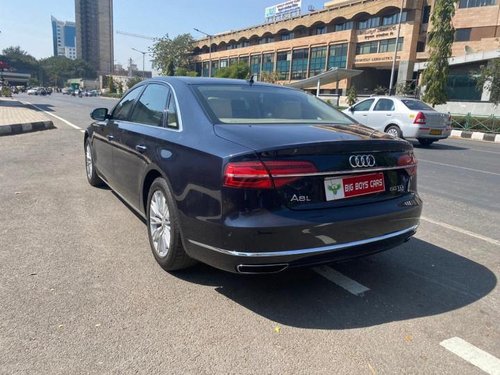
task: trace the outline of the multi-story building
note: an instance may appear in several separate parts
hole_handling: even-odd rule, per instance
[[[354,85],[359,93],[371,94],[378,85],[388,89],[398,32],[399,16],[402,7],[402,15],[395,64],[395,82],[402,83],[418,79],[418,75],[428,57],[428,31],[431,27],[430,18],[434,0],[337,0],[324,3],[324,9],[293,17],[233,31],[208,36],[198,41],[194,52],[197,70],[201,76],[215,75],[216,70],[238,61],[248,63],[252,73],[258,76],[265,72],[276,72],[283,84],[315,76],[332,68],[342,68],[362,70],[362,74],[350,79],[345,79],[339,83],[339,93],[345,93],[346,88]],[[481,100],[481,93],[476,90],[469,72],[476,70],[489,59],[500,56],[500,10],[497,0],[459,0],[453,22],[456,30],[449,84],[449,98],[458,97]],[[322,93],[335,93],[335,84],[322,86]]]
[[[64,56],[71,59],[76,59],[76,31],[75,22],[67,21],[58,21],[55,17],[51,16],[51,20],[53,36],[53,50],[54,56]]]
[[[94,67],[99,75],[112,74],[114,61],[113,26],[113,0],[75,0],[76,34],[77,57],[86,61]]]

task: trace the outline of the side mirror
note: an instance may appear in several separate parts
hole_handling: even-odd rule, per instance
[[[354,113],[354,106],[353,108],[352,106],[347,109],[352,113]]]
[[[106,108],[97,108],[92,111],[90,115],[91,118],[97,121],[104,121],[109,118],[108,111],[108,109]]]

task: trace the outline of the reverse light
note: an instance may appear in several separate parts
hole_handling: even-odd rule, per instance
[[[425,125],[426,123],[426,118],[423,112],[418,112],[415,118],[413,123],[419,125]]]
[[[301,175],[318,172],[316,168],[312,163],[305,161],[267,161],[263,162],[257,161],[250,162],[232,162],[227,164],[224,173],[224,186],[228,187],[239,188],[269,189],[282,187],[302,177]]]

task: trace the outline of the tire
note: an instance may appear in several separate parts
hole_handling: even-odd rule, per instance
[[[104,184],[101,178],[97,174],[95,166],[93,153],[92,148],[88,139],[85,142],[85,161],[86,173],[87,179],[90,185],[97,187],[101,186]]]
[[[419,143],[423,146],[429,146],[434,142],[436,141],[431,139],[425,138],[418,138]]]
[[[174,201],[168,185],[163,178],[158,178],[153,181],[148,194],[147,205],[147,220],[148,236],[152,252],[156,260],[162,268],[169,271],[181,270],[192,265],[196,262],[187,255],[182,245],[178,215]]]
[[[390,125],[386,130],[385,132],[390,135],[394,137],[402,138],[402,133],[399,127],[395,125]]]

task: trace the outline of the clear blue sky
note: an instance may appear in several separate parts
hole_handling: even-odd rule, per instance
[[[262,0],[143,0],[139,1],[127,0],[114,0],[114,43],[115,63],[120,63],[126,66],[129,57],[142,68],[142,55],[130,48],[146,51],[152,43],[147,40],[116,34],[116,30],[160,38],[166,34],[172,37],[185,33],[191,33],[196,39],[203,36],[192,29],[195,27],[210,34],[252,26],[264,23],[264,8],[284,1]],[[74,0],[0,0],[0,51],[7,47],[18,46],[38,59],[52,56],[52,33],[50,15],[62,21],[75,21]],[[302,11],[306,14],[309,4],[320,10],[325,1],[311,0],[302,0]],[[146,69],[151,68],[146,55]]]

